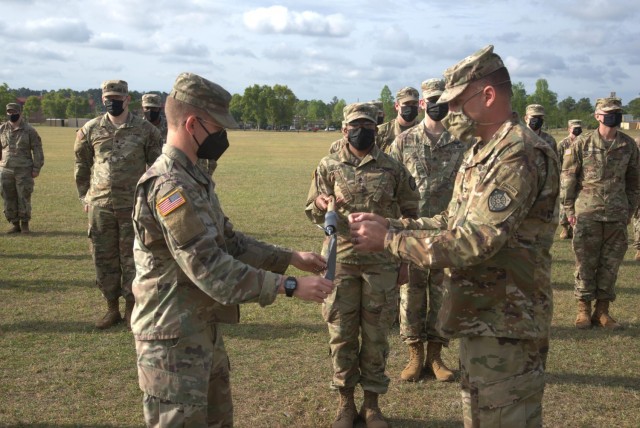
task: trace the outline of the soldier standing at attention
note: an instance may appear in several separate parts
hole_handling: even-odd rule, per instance
[[[578,136],[582,133],[582,121],[574,119],[568,121],[568,136],[559,142],[557,148],[557,152],[560,166],[562,166],[565,153],[570,153],[569,149]],[[560,206],[560,225],[562,229],[560,235],[560,239],[571,239],[573,236],[573,230],[568,220],[562,204]],[[561,174],[561,189],[564,187],[562,182],[563,178]]]
[[[456,174],[463,160],[467,146],[456,139],[445,129],[441,122],[448,112],[448,105],[444,103],[438,104],[438,100],[444,89],[445,84],[443,79],[429,79],[422,83],[423,98],[420,102],[420,107],[425,110],[424,121],[397,136],[390,148],[389,155],[406,166],[415,180],[419,194],[418,217],[430,217],[439,214],[446,209],[451,197]],[[435,328],[438,314],[442,301],[444,271],[440,269],[432,269],[427,271],[411,266],[409,270],[409,283],[400,286],[400,334],[403,342],[409,346],[409,362],[401,374],[401,379],[407,381],[419,381],[423,367],[427,367],[439,381],[452,381],[454,376],[441,359],[441,350],[443,345],[448,345],[449,341],[437,333]],[[425,361],[424,346],[427,341],[427,355]]]
[[[610,97],[597,99],[594,117],[599,123],[599,127],[593,131],[579,137],[565,154],[562,168],[564,207],[569,222],[573,228],[573,248],[576,259],[575,284],[575,296],[578,301],[578,313],[575,324],[578,329],[587,329],[594,325],[616,330],[623,327],[609,315],[609,304],[616,299],[615,286],[618,270],[628,247],[627,238],[627,226],[638,207],[640,195],[640,159],[638,147],[632,138],[617,129],[622,119],[622,104],[619,98]],[[592,315],[591,303],[594,299],[596,304]]]
[[[164,143],[166,142],[167,134],[167,125],[166,118],[161,114],[162,108],[162,103],[161,96],[157,94],[153,94],[149,93],[142,96],[142,104],[144,119],[146,120],[158,128],[162,137]]]
[[[397,301],[398,264],[386,254],[356,254],[350,241],[347,217],[351,212],[366,211],[394,217],[399,211],[403,216],[416,217],[417,196],[414,180],[404,166],[383,153],[375,144],[377,107],[370,103],[354,103],[343,109],[346,126],[344,135],[348,142],[337,152],[322,159],[315,172],[307,200],[306,214],[315,224],[323,224],[330,198],[335,198],[338,218],[338,238],[335,289],[323,304],[322,313],[329,329],[331,356],[334,372],[331,387],[340,391],[340,400],[333,428],[352,427],[357,414],[354,398],[354,388],[359,383],[364,391],[364,401],[360,414],[369,427],[383,428],[388,426],[378,406],[378,395],[386,393],[389,385],[385,370],[389,347],[387,334],[395,318]]]
[[[31,197],[34,187],[34,180],[39,174],[44,162],[44,158],[41,139],[36,130],[22,117],[20,104],[10,103],[5,106],[8,121],[0,125],[0,142],[1,146],[0,159],[0,190],[4,205],[4,214],[6,218],[12,225],[7,234],[21,233],[30,233],[29,222],[31,218]]]
[[[150,427],[233,427],[233,409],[229,378],[229,363],[218,322],[238,322],[239,310],[238,303],[255,302],[263,306],[272,304],[278,293],[320,303],[332,290],[331,281],[318,277],[286,277],[282,275],[290,264],[301,270],[318,272],[325,268],[324,260],[318,254],[293,251],[260,242],[235,230],[222,211],[211,177],[195,164],[198,157],[216,162],[229,145],[225,128],[238,127],[229,112],[230,94],[217,84],[192,73],[180,73],[166,102],[168,138],[161,155],[140,180],[136,188],[134,214],[136,278],[133,287],[136,302],[132,320],[132,331],[135,337],[139,386],[144,393],[143,406],[145,422]]]
[[[550,250],[558,220],[557,203],[559,188],[559,173],[555,151],[536,136],[527,126],[513,119],[511,103],[512,92],[510,76],[501,59],[489,45],[445,71],[446,87],[438,102],[449,104],[449,131],[453,136],[475,135],[478,139],[467,152],[457,175],[452,198],[447,211],[430,218],[391,220],[367,213],[352,214],[349,219],[355,250],[369,252],[386,250],[396,258],[427,268],[445,268],[445,292],[436,327],[446,337],[460,337],[460,360],[464,427],[542,427],[542,398],[544,390],[544,369],[540,343],[548,338],[552,313],[551,264]]]
[[[555,152],[557,149],[557,144],[554,138],[550,135],[542,130],[542,126],[544,122],[545,111],[543,106],[538,104],[531,104],[526,107],[526,112],[525,116],[524,121],[537,135],[550,145]]]
[[[397,92],[394,107],[398,113],[396,117],[388,122],[382,124],[378,126],[376,144],[383,152],[387,153],[390,146],[398,135],[416,124],[416,119],[418,115],[419,95],[418,91],[411,87],[406,87],[401,89]]]
[[[125,301],[125,321],[128,327],[134,302],[131,286],[135,273],[133,254],[133,229],[131,219],[136,182],[161,153],[162,138],[157,128],[150,123],[129,112],[128,83],[122,80],[107,80],[102,83],[102,97],[107,113],[90,121],[77,131],[74,147],[75,155],[75,179],[79,197],[88,218],[92,253],[96,271],[96,283],[107,302],[107,313],[94,324],[99,329],[106,329],[122,321],[119,309],[119,298],[123,297]]]

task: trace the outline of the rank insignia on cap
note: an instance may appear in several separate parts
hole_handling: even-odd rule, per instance
[[[177,209],[179,207],[186,203],[186,201],[178,189],[176,189],[168,195],[159,201],[156,205],[158,211],[163,217]]]
[[[495,189],[490,195],[488,199],[488,207],[491,212],[500,212],[505,210],[509,205],[512,200],[510,196],[504,191],[500,189]]]

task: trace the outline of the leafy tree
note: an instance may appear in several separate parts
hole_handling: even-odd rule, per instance
[[[45,115],[49,118],[55,118],[62,119],[66,118],[66,111],[69,100],[65,95],[65,90],[58,90],[60,91],[50,92],[46,94],[42,97],[42,108]]]
[[[14,92],[15,91],[10,90],[7,84],[3,83],[0,87],[0,105],[1,105],[3,109],[8,103],[16,102],[16,96]]]
[[[538,79],[536,82],[536,90],[531,95],[527,97],[527,104],[541,104],[545,109],[545,122],[548,127],[563,127],[562,120],[558,117],[557,98],[557,94],[549,89],[548,83],[546,79]]]
[[[523,82],[518,82],[512,85],[512,91],[513,93],[511,102],[512,106],[512,110],[516,112],[523,118],[524,116],[527,103],[527,96],[525,87]]]
[[[27,98],[25,103],[23,107],[23,113],[26,118],[30,117],[36,113],[41,111],[42,106],[40,97],[33,95]]]
[[[266,86],[260,86],[256,84],[246,88],[243,97],[243,109],[242,118],[243,122],[252,122],[256,124],[258,129],[267,121],[265,112],[266,110],[266,99],[261,94]]]
[[[379,100],[383,103],[383,109],[385,113],[385,120],[390,120],[398,115],[394,107],[395,101],[391,91],[386,84],[381,91]]]
[[[335,126],[340,126],[344,118],[343,111],[346,104],[345,100],[341,99],[339,101],[335,103],[333,107],[332,118],[333,122]]]
[[[273,88],[265,87],[270,89],[264,91],[262,94],[266,99],[267,110],[266,113],[268,119],[275,129],[284,124],[291,123],[293,117],[296,100],[295,94],[285,85],[276,84]]]
[[[635,98],[629,102],[625,108],[626,113],[631,114],[636,118],[640,117],[640,98]]]
[[[243,106],[243,97],[239,94],[233,94],[229,106],[230,112],[234,119],[238,122],[242,122]]]
[[[65,114],[67,118],[74,118],[85,117],[90,114],[90,109],[88,101],[86,98],[80,97],[72,94],[68,101],[66,109]]]

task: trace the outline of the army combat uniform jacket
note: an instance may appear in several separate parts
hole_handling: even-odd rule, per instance
[[[489,142],[474,144],[467,152],[456,178],[452,199],[446,212],[432,218],[391,220],[391,229],[385,240],[385,248],[397,257],[425,268],[445,268],[445,293],[438,321],[438,328],[445,337],[488,336],[521,339],[548,338],[552,312],[551,265],[550,249],[558,219],[556,208],[559,188],[559,171],[555,152],[523,124],[509,120],[502,125]],[[393,230],[395,229],[426,229],[424,230]]]
[[[539,137],[543,140],[557,153],[557,143],[555,139],[549,134],[543,131],[540,131]],[[563,164],[559,164],[561,168],[561,166]]]
[[[604,142],[597,129],[586,134],[581,135],[565,153],[562,169],[564,198],[563,203],[567,216],[586,217],[594,221],[610,222],[617,221],[627,222],[638,206],[640,194],[640,164],[638,147],[632,138],[618,130],[613,143]]]
[[[405,126],[399,124],[397,117],[391,120],[378,126],[377,129],[376,144],[383,152],[388,153],[390,147],[393,142],[398,135],[416,125]]]
[[[0,158],[0,170],[5,170],[14,172],[14,169],[24,170],[29,168],[32,172],[39,173],[44,163],[44,156],[42,146],[41,139],[36,130],[29,124],[20,118],[18,128],[13,131],[9,122],[0,125],[0,143],[1,147]]]
[[[273,272],[284,273],[291,260],[291,251],[257,241],[236,231],[222,211],[211,177],[191,162],[183,152],[170,145],[165,145],[161,156],[139,181],[135,194],[135,204],[133,217],[135,234],[134,254],[136,266],[136,277],[132,286],[136,304],[132,317],[132,331],[137,340],[171,339],[189,335],[201,331],[213,322],[237,322],[238,310],[236,303],[256,301],[263,306],[270,304],[275,300],[282,275]]]

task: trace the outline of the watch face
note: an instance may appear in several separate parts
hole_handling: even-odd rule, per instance
[[[284,286],[287,289],[295,289],[297,285],[297,281],[294,279],[290,278],[286,280]]]

